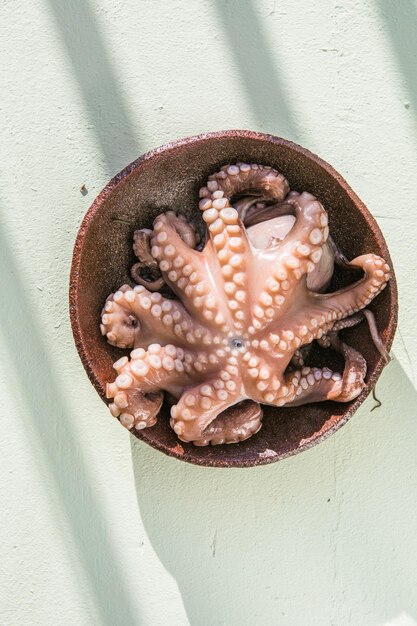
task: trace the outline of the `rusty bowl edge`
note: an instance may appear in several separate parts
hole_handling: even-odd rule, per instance
[[[90,224],[102,204],[118,185],[134,172],[138,166],[161,153],[205,139],[216,138],[247,138],[253,140],[265,141],[284,146],[314,161],[332,177],[343,189],[359,210],[374,233],[384,253],[384,257],[391,267],[391,277],[387,288],[390,290],[391,300],[386,346],[389,351],[392,345],[398,320],[398,291],[394,269],[387,245],[378,224],[364,204],[346,181],[332,166],[309,150],[291,141],[270,134],[247,130],[232,129],[223,131],[208,132],[169,142],[145,153],[128,165],[111,179],[95,199],[87,211],[81,223],[75,241],[71,265],[69,285],[69,308],[71,325],[75,344],[85,370],[91,382],[103,401],[107,403],[104,387],[96,376],[91,362],[87,355],[81,334],[78,317],[77,294],[77,286],[84,240]],[[322,442],[344,425],[353,415],[372,391],[385,365],[382,357],[380,357],[374,370],[361,394],[348,407],[341,418],[334,425],[306,441],[297,448],[275,456],[244,460],[240,459],[232,463],[221,459],[201,459],[184,450],[179,442],[178,450],[154,442],[150,445],[167,455],[197,466],[229,468],[234,467],[240,468],[271,464],[302,452]],[[144,439],[142,431],[130,432],[139,439]]]

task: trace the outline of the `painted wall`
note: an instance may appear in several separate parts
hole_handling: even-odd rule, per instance
[[[365,0],[311,2],[288,0],[169,0],[165,2],[124,0],[4,0],[0,5],[1,111],[0,210],[1,304],[1,494],[0,625],[206,626],[267,625],[304,626],[409,626],[417,623],[417,456],[416,325],[417,83],[414,72],[417,49],[417,5],[411,1]],[[400,293],[400,324],[391,361],[376,389],[383,406],[371,413],[375,401],[369,399],[348,425],[322,445],[291,459],[265,468],[227,471],[198,468],[167,458],[134,439],[111,418],[88,381],[75,350],[68,321],[67,286],[73,242],[83,214],[108,179],[143,152],[169,140],[205,131],[235,127],[266,131],[295,140],[322,156],[343,174],[377,218],[389,244],[396,267]]]

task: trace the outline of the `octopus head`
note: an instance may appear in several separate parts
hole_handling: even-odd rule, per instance
[[[266,249],[285,239],[294,226],[296,219],[292,212],[292,208],[290,204],[282,203],[280,208],[289,211],[286,213],[284,212],[276,217],[273,217],[276,207],[267,207],[260,219],[268,217],[268,213],[273,216],[269,219],[256,223],[256,214],[250,221],[254,224],[247,228],[248,237],[254,247],[258,249]],[[323,246],[323,253],[320,260],[316,265],[314,271],[307,276],[307,286],[311,291],[319,293],[325,291],[329,285],[334,271],[334,252],[331,244],[328,240]],[[292,192],[289,197],[297,197],[299,194]]]

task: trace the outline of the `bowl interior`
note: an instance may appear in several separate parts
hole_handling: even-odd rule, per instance
[[[100,313],[106,297],[124,283],[131,283],[129,269],[135,260],[132,250],[132,234],[136,228],[151,227],[153,219],[162,211],[170,209],[182,212],[203,230],[203,224],[198,206],[198,191],[209,175],[225,164],[243,161],[271,165],[286,176],[292,189],[311,192],[321,201],[329,214],[330,233],[349,259],[369,251],[379,254],[392,266],[386,245],[378,226],[367,210],[341,177],[327,164],[301,147],[281,139],[247,131],[227,131],[194,137],[164,146],[140,158],[112,180],[91,206],[80,228],[74,250],[70,289],[70,313],[76,344],[87,373],[101,397],[105,400],[105,385],[114,378],[113,362],[127,352],[110,346],[99,330]],[[242,443],[231,445],[197,447],[179,441],[169,425],[169,408],[164,404],[156,426],[134,434],[161,451],[193,463],[216,466],[248,466],[272,462],[300,451],[316,443],[347,421],[369,393],[384,365],[371,340],[365,323],[354,328],[342,332],[348,344],[360,350],[368,362],[367,386],[359,398],[350,403],[326,402],[291,408],[264,407],[263,427],[257,435]],[[390,348],[396,324],[396,286],[394,276],[389,285],[371,304],[383,340]],[[337,356],[329,351],[313,350],[308,364],[344,367]],[[334,288],[340,287],[340,279],[335,276]]]

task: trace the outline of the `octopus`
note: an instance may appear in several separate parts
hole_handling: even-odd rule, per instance
[[[203,238],[184,217],[170,210],[157,215],[152,228],[135,231],[133,249],[139,260],[130,271],[136,286],[125,284],[107,298],[102,314],[101,331],[111,345],[132,351],[113,364],[118,376],[106,386],[110,412],[128,429],[140,430],[155,425],[165,392],[171,404],[170,425],[180,440],[200,446],[238,443],[256,434],[262,426],[263,406],[286,407],[325,401],[350,402],[364,389],[367,366],[364,356],[340,339],[338,331],[366,320],[377,348],[388,359],[372,314],[366,307],[388,284],[390,268],[384,259],[372,253],[362,255],[348,261],[338,249],[329,233],[328,214],[318,199],[310,193],[291,190],[285,177],[272,167],[256,164],[238,163],[224,166],[210,177],[199,193],[199,207],[206,227]],[[337,351],[344,359],[343,371],[304,366],[304,359],[313,342]],[[358,271],[360,277],[352,284],[332,293],[329,288],[335,264]]]

